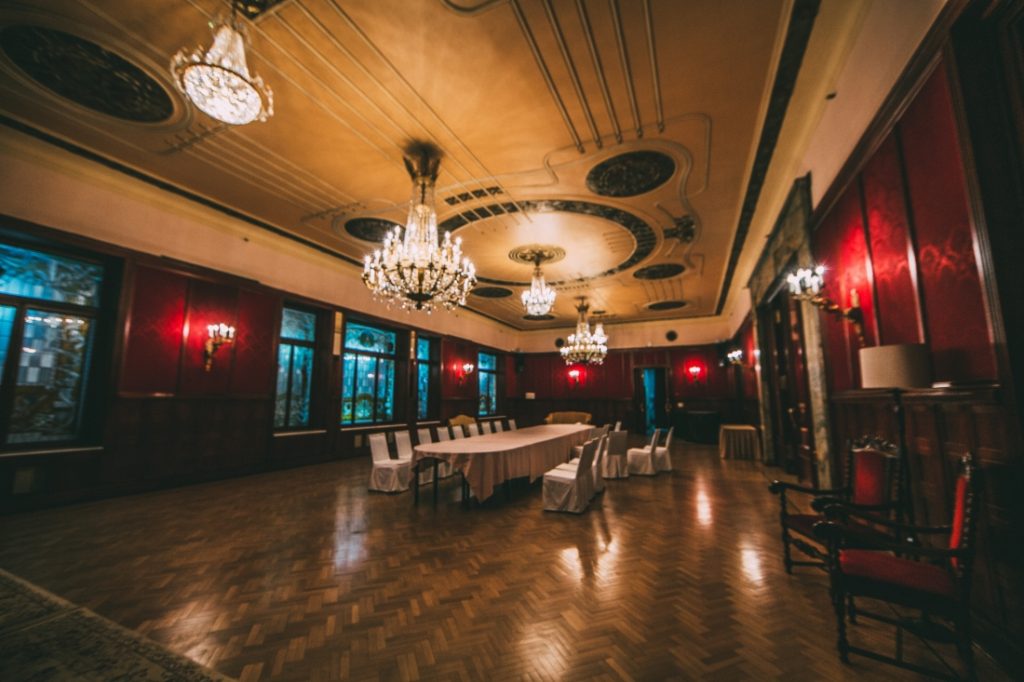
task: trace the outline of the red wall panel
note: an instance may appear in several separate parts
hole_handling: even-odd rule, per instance
[[[274,390],[274,374],[276,370],[276,359],[274,355],[275,340],[278,324],[278,312],[281,308],[281,301],[276,297],[265,294],[241,290],[238,299],[238,322],[236,335],[234,364],[230,384],[231,393],[269,396]]]
[[[479,347],[473,343],[447,338],[442,338],[441,393],[442,399],[459,399],[476,400],[478,396],[478,379],[476,371],[464,377],[462,367],[466,362],[478,365],[478,355]]]
[[[204,349],[207,338],[207,325],[223,323],[237,327],[238,290],[233,287],[213,283],[202,280],[192,280],[189,284],[188,310],[184,333],[185,342],[181,368],[180,392],[187,394],[221,394],[227,392],[235,354],[235,343],[222,346],[216,354],[210,371],[204,370]]]
[[[889,135],[863,170],[862,178],[879,320],[880,341],[884,344],[924,342],[922,331],[916,283],[916,266],[910,234],[898,143],[895,135]]]
[[[134,287],[120,383],[121,391],[139,393],[174,393],[177,389],[188,280],[183,276],[162,270],[139,267],[130,286]]]
[[[919,274],[929,344],[932,352],[933,375],[936,380],[975,380],[996,378],[996,366],[970,220],[962,158],[960,154],[953,105],[945,70],[940,67],[934,73],[908,109],[900,124],[908,188],[918,251]]]

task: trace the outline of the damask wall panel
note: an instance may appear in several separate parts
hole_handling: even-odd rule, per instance
[[[141,266],[136,269],[133,282],[133,295],[120,382],[120,391],[130,393],[176,393],[178,386],[179,359],[182,347],[188,279],[175,273]]]
[[[462,366],[466,363],[478,364],[478,356],[479,348],[475,343],[461,341],[449,338],[442,339],[441,394],[442,400],[476,400],[478,392],[478,379],[476,371],[467,376],[462,377]]]
[[[234,365],[230,385],[230,393],[270,396],[274,389],[273,381],[275,369],[274,345],[276,336],[278,312],[281,308],[281,302],[277,297],[241,289],[238,299],[238,326],[235,347]]]
[[[925,342],[922,331],[916,282],[916,261],[913,250],[903,183],[900,152],[896,135],[890,134],[865,166],[862,175],[865,208],[878,309],[880,343],[887,344]]]
[[[238,290],[234,287],[193,279],[189,284],[188,310],[184,334],[185,340],[181,368],[180,393],[187,395],[201,395],[222,394],[228,391],[236,349],[234,343],[224,345],[217,351],[209,371],[204,367],[205,358],[204,349],[208,337],[207,325],[223,323],[237,328]]]
[[[945,70],[939,66],[908,109],[900,125],[908,188],[917,244],[921,291],[935,380],[979,380],[996,378],[996,367],[969,213],[962,157],[960,153],[951,95]]]

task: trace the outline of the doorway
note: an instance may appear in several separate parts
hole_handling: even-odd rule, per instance
[[[635,403],[635,410],[639,417],[636,431],[650,437],[656,428],[666,428],[669,420],[669,414],[666,408],[667,404],[667,372],[665,367],[650,367],[634,369]]]

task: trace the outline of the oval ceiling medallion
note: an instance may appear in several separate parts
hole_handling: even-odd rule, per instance
[[[372,242],[383,242],[389,232],[396,227],[403,227],[393,221],[377,218],[355,218],[345,222],[344,229],[351,235],[362,240]]]
[[[637,265],[652,253],[657,243],[657,234],[643,219],[627,211],[613,207],[584,201],[572,200],[546,199],[542,200],[528,200],[484,206],[450,216],[438,225],[439,231],[447,230],[453,233],[475,222],[499,215],[522,212],[539,214],[550,213],[572,213],[591,216],[615,223],[632,235],[636,245],[629,257],[614,267],[587,277],[591,279],[613,275]],[[529,286],[529,282],[520,282],[488,278],[477,273],[479,282],[509,286]],[[567,283],[564,281],[550,281],[550,285],[556,286]]]
[[[654,311],[660,311],[677,309],[685,307],[688,304],[682,300],[667,300],[663,301],[660,301],[647,304],[646,309]]]
[[[476,287],[471,292],[472,295],[484,298],[505,298],[511,296],[513,292],[506,288],[500,287],[487,286],[483,287]]]
[[[158,123],[168,120],[174,112],[174,104],[167,90],[141,68],[99,45],[80,37],[53,29],[27,25],[14,25],[4,28],[0,36],[0,46],[13,63],[30,78],[48,90],[79,105],[106,115],[137,123]]]
[[[668,263],[662,264],[657,264],[641,268],[634,272],[633,276],[638,279],[653,280],[670,278],[685,272],[685,268],[682,264]]]
[[[523,318],[524,320],[533,321],[543,321],[552,320],[556,319],[554,315],[548,314],[542,315],[524,315]]]
[[[510,251],[508,255],[509,259],[515,262],[533,266],[539,256],[544,264],[556,262],[565,259],[566,253],[564,249],[555,245],[541,244],[530,244],[519,246]]]
[[[676,164],[670,156],[661,152],[645,150],[625,153],[606,159],[591,169],[586,178],[586,184],[589,190],[598,195],[612,197],[632,197],[652,191],[669,180],[675,172]]]

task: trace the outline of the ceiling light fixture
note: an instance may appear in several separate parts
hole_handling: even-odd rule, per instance
[[[587,318],[589,306],[585,297],[579,297],[577,306],[578,318],[575,333],[570,334],[565,344],[560,349],[561,356],[567,365],[578,364],[602,365],[608,351],[607,344],[608,338],[604,331],[602,322],[598,321],[592,333]]]
[[[232,125],[243,125],[256,121],[264,122],[274,114],[272,92],[259,76],[250,74],[247,64],[245,50],[246,39],[244,26],[239,21],[236,2],[232,0],[230,18],[211,23],[214,39],[208,51],[200,47],[190,52],[187,47],[182,49],[171,60],[171,70],[176,85],[200,110],[216,120]]]
[[[544,259],[542,252],[538,251],[534,253],[535,266],[529,290],[522,292],[521,298],[528,315],[536,317],[547,315],[552,308],[556,297],[556,291],[547,285],[541,269],[541,264]]]
[[[405,309],[423,310],[429,313],[439,306],[449,310],[465,303],[466,297],[476,283],[475,267],[461,252],[461,238],[451,239],[450,232],[446,231],[440,244],[438,239],[435,186],[441,158],[441,151],[431,143],[414,142],[405,149],[404,163],[413,183],[413,193],[405,228],[395,227],[385,239],[382,248],[364,258],[363,281],[375,296],[389,303],[397,303]]]

